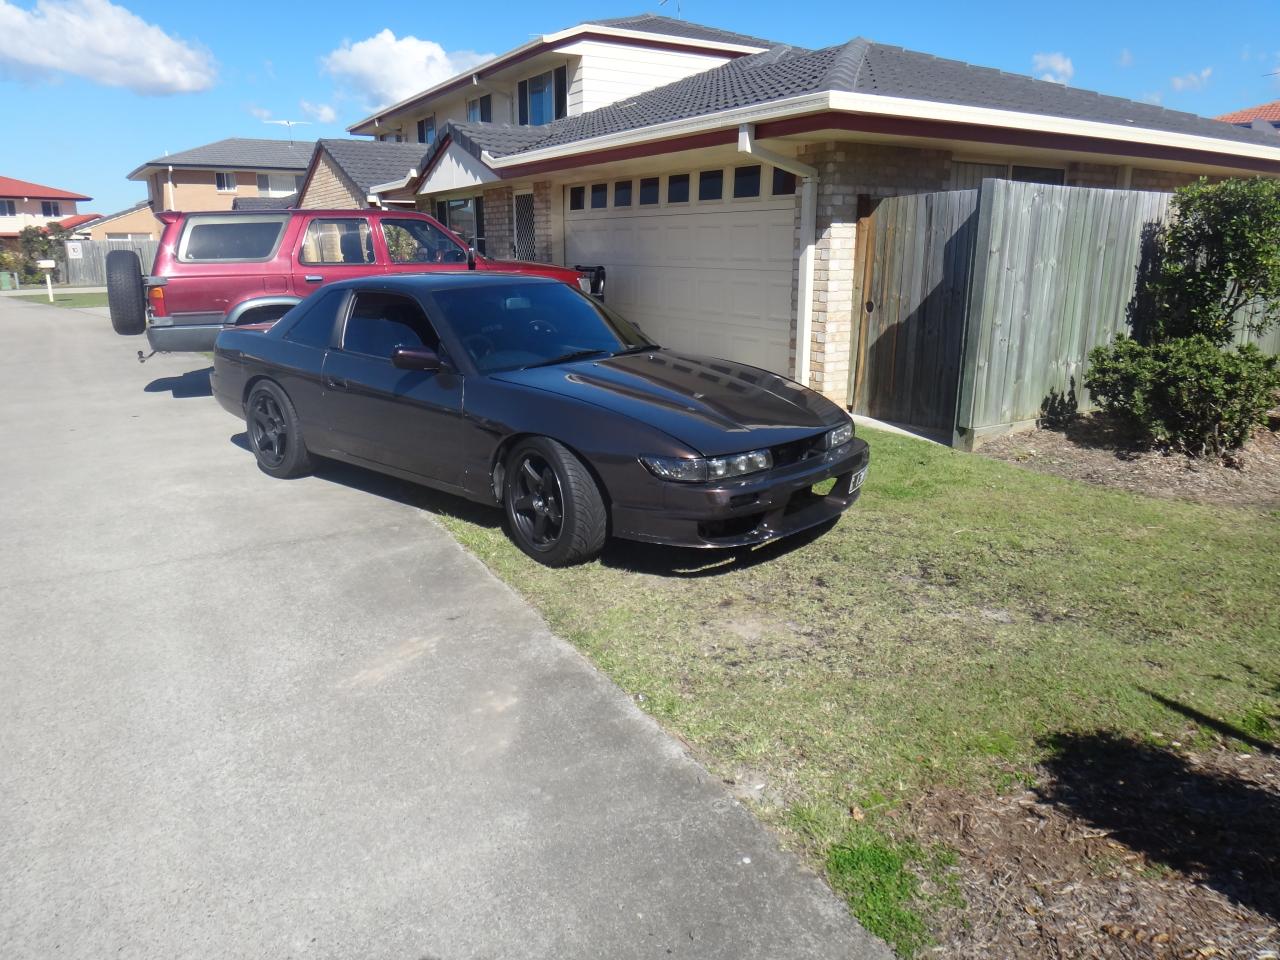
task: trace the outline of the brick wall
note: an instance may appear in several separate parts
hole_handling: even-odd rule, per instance
[[[1135,168],[1132,172],[1131,183],[1131,189],[1164,192],[1171,192],[1177,188],[1193,182],[1199,178],[1195,175],[1177,172]]]
[[[299,200],[298,207],[306,209],[358,209],[367,206],[357,187],[335,163],[327,152],[322,152],[318,161],[316,169],[304,194]]]
[[[501,186],[483,191],[486,248],[485,253],[488,257],[498,259],[511,259],[513,247],[513,189],[509,186]]]
[[[532,184],[532,188],[534,200],[535,260],[548,263],[553,262],[553,240],[551,183],[547,181],[540,181]]]
[[[1068,165],[1066,176],[1066,185],[1073,186],[1099,188],[1114,188],[1118,186],[1120,181],[1120,168],[1112,165],[1089,163],[1073,162]]]
[[[950,152],[944,151],[849,143],[809,144],[799,152],[797,159],[818,169],[817,240],[815,252],[812,330],[809,367],[810,385],[839,404],[846,405],[854,320],[856,224],[859,194],[877,198],[947,189],[950,177]],[[797,248],[800,202],[797,196]],[[792,289],[798,289],[798,266]]]

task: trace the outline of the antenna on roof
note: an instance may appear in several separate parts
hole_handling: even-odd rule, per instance
[[[293,145],[292,128],[297,125],[309,125],[311,121],[304,121],[277,119],[268,119],[263,121],[264,123],[278,125],[286,126],[289,130],[290,145]]]
[[[676,13],[678,19],[682,17],[682,11],[681,4],[682,0],[676,0]],[[658,7],[665,6],[670,0],[659,0]]]

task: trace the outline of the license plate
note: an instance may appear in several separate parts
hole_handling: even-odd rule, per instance
[[[863,483],[868,469],[865,467],[858,471],[851,476],[848,487],[847,495],[852,495],[855,491],[859,490]]]

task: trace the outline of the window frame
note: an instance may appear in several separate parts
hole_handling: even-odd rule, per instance
[[[466,100],[465,105],[467,122],[492,122],[492,94],[483,94]]]
[[[238,177],[236,172],[215,171],[215,191],[219,193],[235,193],[238,189]],[[230,182],[229,187],[223,184]]]
[[[341,308],[341,327],[335,345],[330,347],[348,356],[383,362],[389,365],[393,362],[390,356],[382,357],[357,350],[349,349],[346,345],[346,338],[357,303],[362,295],[394,298],[409,302],[419,310],[423,318],[436,336],[438,355],[443,351],[444,343],[439,330],[431,321],[427,310],[416,297],[392,291],[372,290],[351,290],[347,301]]]
[[[550,123],[568,116],[567,104],[568,92],[568,64],[560,64],[530,75],[519,81],[517,85],[517,121],[520,126],[532,126]],[[530,88],[532,83],[545,77],[549,78],[546,90],[550,97],[550,118],[538,122],[533,121],[532,98]]]
[[[636,206],[661,206],[661,176],[654,176],[652,177],[643,177],[639,178],[639,188]],[[648,201],[644,199],[646,184],[651,185],[654,192],[652,200]]]
[[[41,216],[48,218],[54,218],[63,216],[60,201],[56,200],[41,200]]]
[[[233,214],[205,213],[189,215],[185,222],[177,246],[177,258],[179,262],[192,264],[253,263],[269,262],[277,256],[285,235],[290,217],[288,212],[272,213],[266,211],[248,216]],[[203,223],[223,222],[228,223],[264,222],[277,221],[280,227],[273,246],[268,254],[262,257],[244,258],[191,259],[186,255],[190,239],[195,227]]]
[[[997,167],[1004,167],[1004,175],[995,179],[1004,179],[1014,182],[1042,183],[1039,181],[1031,181],[1015,180],[1013,176],[1013,168],[1018,167],[1033,169],[1059,171],[1062,175],[1062,185],[1067,185],[1068,166],[1064,165],[1040,165],[1028,163],[1015,163],[1006,159],[998,158],[985,158],[978,156],[953,156],[951,162],[952,166],[958,163],[978,166]],[[959,187],[951,185],[949,177],[948,190],[975,189],[972,187]]]
[[[580,211],[586,209],[586,185],[573,185],[568,188],[568,209],[571,211]]]
[[[283,340],[311,349],[326,350],[334,349],[335,344],[335,336],[348,304],[350,290],[324,290],[321,294],[308,304],[306,300],[300,302],[298,306],[303,308],[282,335]],[[328,299],[337,299],[334,310],[334,316],[330,323],[328,342],[322,346],[300,340],[293,336],[293,331],[313,313],[324,308]]]
[[[12,217],[17,215],[17,207],[16,200],[8,198],[0,198],[0,216],[8,216]]]
[[[730,200],[761,200],[764,183],[764,165],[758,163],[733,166],[733,180]],[[739,193],[739,174],[752,169],[756,171],[755,193]]]
[[[687,172],[677,174],[668,174],[666,178],[667,184],[666,205],[686,205],[690,202],[691,192],[691,175]],[[672,197],[672,190],[673,182],[682,183],[684,195],[683,199],[676,199]]]
[[[609,184],[606,182],[590,184],[589,193],[589,209],[595,210],[608,208],[609,190]]]
[[[297,260],[300,265],[312,267],[341,268],[356,267],[367,268],[378,263],[378,255],[373,236],[374,230],[369,217],[365,216],[316,216],[308,220],[302,234],[297,251]],[[310,261],[305,258],[305,253],[307,238],[314,226],[329,222],[357,224],[357,234],[359,222],[364,222],[368,231],[369,249],[373,259],[352,263],[344,261]]]
[[[697,190],[697,203],[723,203],[725,199],[724,189],[725,183],[724,168],[711,168],[698,171]],[[717,195],[713,197],[706,197],[702,196],[704,178],[708,178],[708,175],[718,175],[719,181]]]
[[[633,207],[634,188],[634,179],[626,179],[613,182],[613,207],[629,209]],[[618,187],[626,185],[626,203],[619,203],[617,198],[618,196]]]

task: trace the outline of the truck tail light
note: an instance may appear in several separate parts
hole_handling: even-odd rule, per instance
[[[161,286],[154,286],[149,288],[148,297],[153,316],[167,316],[164,293],[164,288]]]

